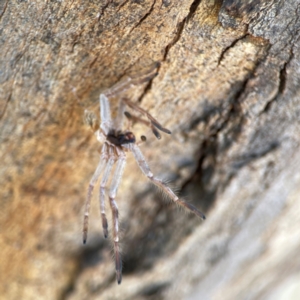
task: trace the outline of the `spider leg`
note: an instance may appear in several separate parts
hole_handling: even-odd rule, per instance
[[[117,164],[116,167],[115,172],[113,176],[111,188],[109,193],[110,207],[111,205],[113,224],[113,229],[114,247],[115,261],[116,275],[118,284],[120,284],[122,279],[122,264],[119,241],[119,229],[118,212],[118,208],[115,199],[117,191],[124,169],[126,161],[126,157],[124,151],[116,148],[118,156]]]
[[[151,65],[150,65],[148,69],[143,71],[143,73],[140,72],[138,73],[125,76],[122,80],[118,82],[108,89],[102,92],[108,97],[112,97],[117,95],[122,92],[124,92],[130,88],[132,86],[133,86],[146,82],[150,80],[157,75],[157,69],[160,65],[160,62],[156,62]]]
[[[160,139],[160,135],[157,129],[158,129],[163,132],[169,134],[171,134],[171,131],[166,128],[165,128],[151,115],[146,111],[132,102],[128,99],[123,98],[122,101],[124,101],[126,105],[144,115],[148,118],[149,122],[147,125],[150,127],[155,136],[159,139]],[[135,117],[135,119],[140,119],[136,117]],[[129,115],[126,117],[129,117],[130,113]]]
[[[156,137],[157,139],[161,139],[161,136],[157,129],[154,127],[150,121],[147,121],[137,116],[133,115],[127,111],[125,111],[124,114],[128,119],[130,121],[130,125],[133,122],[138,122],[143,124],[151,128],[151,129],[153,133]]]
[[[108,154],[109,158],[105,169],[104,172],[100,185],[99,199],[100,205],[101,214],[103,231],[104,233],[104,237],[107,238],[108,234],[108,224],[106,216],[105,207],[105,188],[112,168],[114,164],[116,159],[113,146],[109,146],[109,152]]]
[[[122,146],[125,147],[129,149],[133,154],[139,166],[142,171],[152,182],[163,190],[174,202],[187,209],[199,217],[203,219],[205,219],[205,215],[200,211],[193,205],[178,198],[168,185],[161,180],[155,177],[154,176],[149,167],[145,159],[138,146],[134,144],[128,144]]]
[[[100,127],[107,136],[108,133],[112,126],[112,122],[110,108],[109,100],[105,94],[100,94],[100,110],[101,122]]]
[[[93,190],[94,186],[102,172],[103,169],[107,162],[108,157],[107,154],[107,146],[105,143],[102,148],[100,159],[100,161],[95,172],[94,173],[91,180],[90,181],[85,206],[84,220],[83,225],[83,243],[85,244],[87,239],[88,229],[89,213],[92,195]]]

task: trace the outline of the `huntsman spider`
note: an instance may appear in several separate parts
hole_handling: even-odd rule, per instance
[[[114,165],[115,167],[108,196],[112,213],[113,229],[113,237],[116,277],[118,284],[120,284],[122,279],[122,264],[119,241],[119,232],[118,209],[115,199],[124,169],[126,161],[126,152],[131,152],[143,174],[154,184],[166,193],[172,201],[203,219],[205,219],[204,214],[191,204],[186,202],[178,197],[167,184],[153,175],[136,141],[135,135],[130,131],[122,131],[122,126],[124,115],[128,118],[135,121],[139,121],[149,126],[154,134],[160,140],[160,131],[168,134],[172,134],[169,130],[165,128],[154,118],[150,114],[127,99],[121,98],[116,119],[111,118],[110,106],[108,98],[117,95],[132,86],[152,79],[156,74],[157,64],[146,76],[128,77],[100,94],[100,110],[101,122],[99,127],[96,116],[92,113],[85,111],[85,117],[87,122],[93,129],[98,141],[103,144],[100,156],[100,161],[90,181],[86,200],[83,227],[83,244],[87,242],[89,214],[92,192],[97,181],[102,173],[102,178],[100,184],[100,195],[99,197],[104,237],[108,238],[108,225],[105,208],[105,191],[108,180]],[[147,121],[137,116],[132,115],[124,110],[126,105],[147,118]],[[146,140],[143,136],[141,140]]]

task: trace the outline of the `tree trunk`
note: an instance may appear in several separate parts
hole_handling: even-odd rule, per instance
[[[1,212],[0,217],[1,230],[0,299],[271,299],[295,299],[299,297],[300,263],[300,150],[300,0],[250,0],[192,0],[180,1],[162,0],[76,1],[10,1],[0,2],[0,87]],[[180,195],[204,212],[208,218],[204,222],[166,202],[142,174],[129,152],[126,169],[117,197],[121,221],[123,257],[123,280],[121,286],[116,283],[110,242],[103,237],[98,203],[98,187],[94,192],[87,245],[82,245],[83,208],[89,182],[99,160],[99,143],[83,120],[84,109],[92,109],[99,115],[99,94],[132,72],[136,74],[156,61],[160,62],[157,76],[148,82],[131,88],[123,94],[146,110],[172,131],[172,135],[163,134],[161,140],[156,140],[147,127],[137,124],[130,129],[138,136],[145,134],[148,141],[140,146],[154,174],[171,181],[172,185],[180,188]],[[118,97],[110,98],[113,112],[118,108]]]

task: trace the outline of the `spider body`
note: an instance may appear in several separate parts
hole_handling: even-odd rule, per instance
[[[122,146],[122,144],[124,144],[135,143],[136,141],[135,137],[133,133],[129,131],[125,132],[119,132],[115,133],[114,131],[110,131],[108,135],[107,134],[107,139],[110,143],[115,145],[116,146]]]
[[[106,216],[105,203],[105,193],[108,180],[115,164],[114,172],[112,176],[111,185],[108,194],[109,202],[112,213],[113,227],[113,235],[116,275],[119,285],[122,279],[122,264],[120,251],[119,238],[118,206],[115,200],[116,195],[125,166],[126,160],[126,152],[131,152],[143,174],[154,184],[163,190],[169,197],[173,201],[204,220],[205,216],[195,207],[191,204],[186,202],[178,197],[167,184],[153,175],[137,143],[134,134],[130,131],[122,131],[123,117],[125,115],[131,119],[142,122],[150,127],[155,136],[159,139],[160,137],[158,130],[170,134],[171,132],[165,128],[147,112],[127,99],[121,99],[119,105],[119,109],[116,119],[111,118],[108,96],[114,95],[115,91],[119,92],[130,84],[130,80],[127,79],[127,85],[122,82],[114,86],[104,93],[100,95],[100,110],[101,122],[99,127],[94,126],[95,117],[87,114],[86,119],[90,126],[95,130],[95,134],[99,142],[103,143],[100,157],[100,161],[90,182],[86,201],[83,228],[83,243],[86,243],[88,230],[88,224],[90,204],[93,190],[95,185],[101,174],[103,175],[100,181],[99,198],[102,221],[102,225],[105,239],[108,235],[108,224]],[[135,117],[128,113],[125,113],[125,104],[148,118],[148,122],[139,117]],[[142,135],[142,141],[147,139]]]

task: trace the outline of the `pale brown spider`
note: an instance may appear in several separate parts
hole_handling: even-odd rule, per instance
[[[150,127],[155,136],[160,140],[160,134],[158,130],[170,134],[171,132],[165,128],[147,112],[127,99],[121,99],[117,116],[113,121],[111,117],[110,108],[108,97],[113,96],[127,89],[131,86],[148,80],[152,78],[156,75],[157,64],[146,76],[137,78],[133,77],[129,77],[100,94],[100,107],[101,123],[98,127],[95,115],[86,111],[85,116],[88,123],[93,128],[99,142],[103,143],[99,163],[89,185],[85,208],[83,228],[83,243],[85,244],[87,239],[89,212],[93,188],[101,174],[103,173],[100,185],[100,207],[102,219],[102,225],[105,239],[108,235],[108,224],[105,209],[105,190],[108,179],[114,164],[116,164],[115,170],[112,179],[109,195],[110,206],[112,211],[114,248],[116,276],[119,285],[122,279],[122,264],[120,251],[119,238],[118,208],[115,199],[117,191],[124,169],[126,161],[126,156],[125,152],[132,152],[135,159],[142,172],[156,185],[160,188],[176,203],[205,220],[204,214],[191,204],[184,201],[175,194],[167,184],[153,175],[141,151],[136,142],[136,139],[133,133],[129,131],[122,131],[123,116],[126,115],[129,119],[142,122]],[[144,120],[140,117],[134,116],[125,111],[126,105],[134,110],[147,117],[148,121]],[[145,140],[144,136],[141,140]]]

